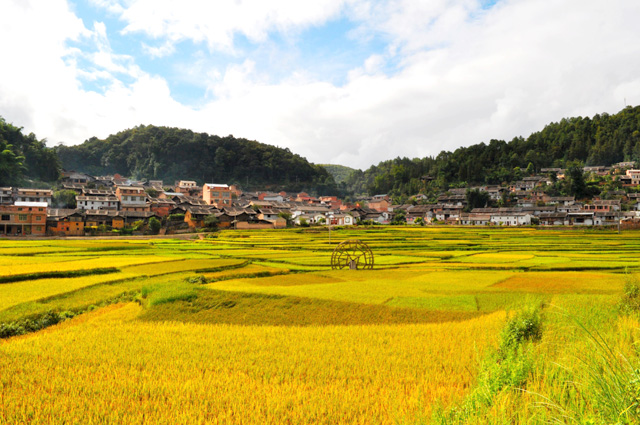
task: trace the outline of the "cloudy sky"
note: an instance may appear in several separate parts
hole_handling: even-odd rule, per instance
[[[77,144],[92,136],[102,137],[141,124],[173,126],[225,136],[229,134],[292,149],[315,163],[335,163],[361,168],[398,156],[421,157],[496,138],[506,140],[542,129],[545,124],[570,116],[592,116],[600,112],[616,113],[626,105],[640,105],[640,1],[634,0],[185,0],[0,0],[0,49],[0,116],[50,144]]]

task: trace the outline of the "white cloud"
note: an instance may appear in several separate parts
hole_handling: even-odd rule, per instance
[[[398,156],[424,156],[495,138],[509,139],[521,135],[525,136],[562,117],[619,111],[626,104],[640,105],[640,28],[633,20],[640,15],[640,3],[621,0],[504,0],[484,11],[476,0],[393,0],[378,3],[361,0],[325,2],[180,2],[140,0],[123,3],[99,0],[126,23],[125,36],[141,46],[138,32],[158,39],[147,52],[159,56],[170,54],[175,43],[189,40],[235,53],[241,64],[210,66],[208,55],[198,56],[193,63],[175,64],[191,82],[199,78],[210,96],[196,111],[173,100],[166,77],[142,71],[135,58],[113,51],[105,24],[95,23],[89,31],[62,0],[45,0],[37,2],[13,1],[2,9],[15,18],[0,28],[0,46],[14,62],[0,68],[0,115],[51,141],[77,143],[91,136],[101,137],[141,123],[184,127],[219,135],[233,134],[288,148],[318,163],[334,162],[360,167]],[[244,58],[233,42],[237,33],[269,46],[271,32],[294,33],[303,38],[305,28],[321,24],[344,15],[356,22],[352,35],[363,39],[382,38],[388,42],[386,50],[369,54],[361,65],[352,69],[341,86],[309,76],[315,74],[294,66],[288,77],[273,79],[252,59]],[[102,93],[86,90],[80,82],[99,81],[106,83]],[[92,49],[68,48],[68,40],[91,42]],[[78,66],[81,60],[90,61],[90,66]]]
[[[323,23],[340,12],[345,0],[330,0],[319,2],[310,2],[294,0],[244,0],[232,1],[186,0],[178,2],[170,0],[131,0],[122,11],[121,17],[127,24],[123,33],[144,33],[154,38],[165,38],[172,42],[191,40],[195,42],[204,42],[213,50],[234,51],[234,36],[240,34],[255,42],[265,42],[270,32],[283,32],[294,31]]]

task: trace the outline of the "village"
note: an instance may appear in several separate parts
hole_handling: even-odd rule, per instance
[[[608,226],[637,227],[640,217],[640,194],[634,191],[640,183],[640,170],[631,168],[635,163],[620,163],[610,167],[585,167],[583,172],[603,176],[612,176],[620,189],[607,192],[607,199],[576,200],[574,196],[549,196],[544,189],[552,184],[551,173],[558,179],[564,179],[563,169],[542,169],[540,175],[526,177],[509,185],[453,188],[439,194],[435,203],[422,194],[413,196],[410,203],[394,205],[390,196],[383,194],[359,199],[355,202],[346,202],[335,196],[312,196],[304,192],[294,193],[261,191],[247,192],[234,185],[207,183],[201,186],[190,180],[180,180],[169,186],[159,180],[135,181],[116,174],[112,176],[94,176],[72,171],[63,173],[60,189],[75,194],[76,208],[55,208],[52,189],[40,189],[0,187],[0,236],[80,236],[153,233],[166,234],[186,233],[215,228],[246,229],[268,229],[295,226],[341,226],[398,224],[421,225],[510,226]],[[483,193],[492,205],[504,205],[499,207],[469,208],[468,190]],[[509,205],[504,207],[505,199],[510,200]]]

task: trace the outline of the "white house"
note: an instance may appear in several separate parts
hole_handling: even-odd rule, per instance
[[[115,195],[97,196],[90,196],[81,195],[76,196],[77,208],[84,210],[89,210],[112,209],[117,210],[119,205],[119,200]]]
[[[522,212],[514,212],[496,212],[491,214],[491,223],[495,225],[512,226],[530,225],[532,216],[531,214]]]

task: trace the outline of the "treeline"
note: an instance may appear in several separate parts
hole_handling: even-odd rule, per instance
[[[119,174],[137,179],[157,179],[169,184],[182,179],[195,180],[201,184],[205,182],[236,183],[249,190],[253,188],[269,188],[275,190],[303,190],[320,193],[332,193],[336,191],[334,179],[323,167],[309,163],[305,158],[284,149],[249,140],[231,136],[223,137],[194,132],[184,129],[150,126],[139,126],[110,136],[103,140],[94,137],[77,146],[59,146],[55,148],[64,169],[80,171],[93,175]]]
[[[356,193],[372,194],[410,195],[436,188],[445,189],[451,186],[463,186],[469,184],[497,184],[513,181],[547,168],[554,167],[563,168],[576,163],[587,165],[609,165],[623,161],[640,161],[640,107],[628,107],[613,116],[605,113],[589,117],[566,118],[546,126],[542,131],[531,134],[528,138],[517,137],[510,141],[492,140],[487,144],[483,143],[457,149],[453,152],[442,151],[438,156],[419,159],[399,158],[382,162],[364,171],[356,170],[347,178],[346,185]]]
[[[11,186],[24,184],[26,180],[41,182],[54,182],[60,177],[60,165],[56,154],[53,150],[46,147],[46,140],[38,140],[34,134],[24,135],[21,128],[16,127],[0,117],[0,186]]]

